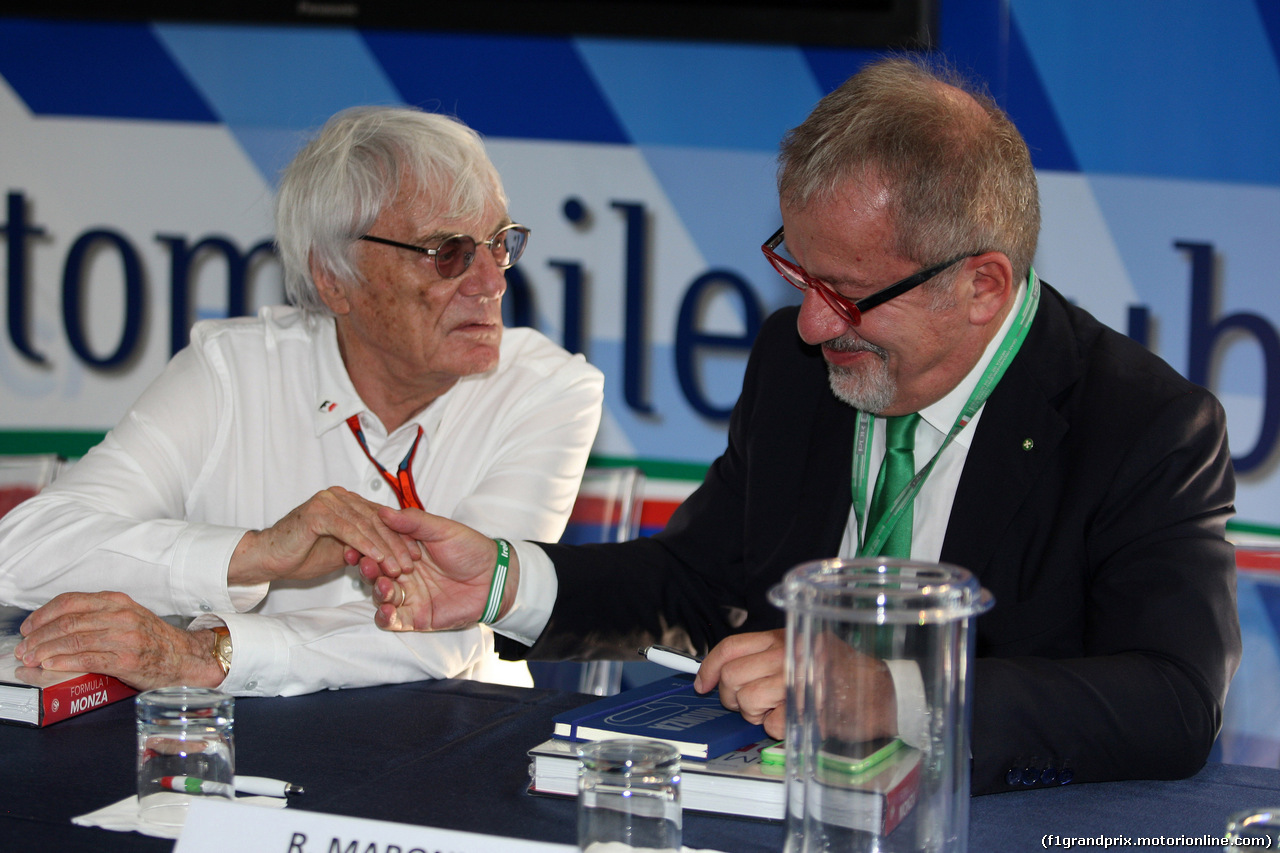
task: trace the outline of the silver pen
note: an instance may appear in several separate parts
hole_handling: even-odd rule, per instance
[[[700,668],[701,660],[685,652],[670,647],[658,645],[653,645],[639,650],[640,654],[648,660],[663,666],[683,673],[696,674]]]

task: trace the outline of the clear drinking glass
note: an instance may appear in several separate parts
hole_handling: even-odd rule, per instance
[[[602,853],[611,849],[640,849],[678,853],[682,845],[679,754],[675,746],[655,741],[616,739],[583,744],[578,748],[580,763],[578,807],[578,840],[580,850]]]
[[[211,688],[171,687],[142,692],[136,699],[137,749],[137,782],[140,820],[160,826],[182,827],[188,806],[194,797],[213,796],[234,799],[234,698]]]
[[[1256,849],[1275,850],[1280,848],[1280,807],[1261,807],[1235,812],[1229,816],[1226,828],[1226,843],[1224,850],[1233,853],[1246,849]]]

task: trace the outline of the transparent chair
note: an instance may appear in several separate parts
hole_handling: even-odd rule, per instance
[[[52,481],[57,475],[64,462],[63,458],[55,454],[31,454],[29,455],[0,455],[0,516],[4,515],[18,504],[37,493]]]
[[[561,542],[571,544],[626,541],[638,537],[645,475],[637,467],[621,467],[613,468],[592,466],[586,469],[580,490]],[[537,686],[570,690],[601,696],[616,694],[621,686],[623,662],[602,660],[583,662],[530,662],[529,667]]]

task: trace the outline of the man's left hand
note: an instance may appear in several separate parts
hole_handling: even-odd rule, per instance
[[[213,640],[211,631],[190,632],[174,627],[121,592],[63,593],[29,615],[19,629],[24,638],[14,652],[23,665],[52,671],[87,672],[111,675],[139,690],[172,685],[218,686],[225,677],[212,654]]]

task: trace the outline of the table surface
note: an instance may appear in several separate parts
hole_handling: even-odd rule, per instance
[[[528,749],[549,736],[552,715],[593,699],[583,695],[461,681],[436,681],[279,698],[237,699],[235,728],[237,773],[281,778],[304,786],[307,793],[292,800],[290,808],[574,844],[576,807],[572,800],[528,795]],[[173,842],[141,835],[74,826],[70,819],[115,802],[134,791],[133,702],[127,700],[42,729],[0,725],[0,851],[22,848],[67,851],[172,851]],[[1042,849],[1042,837],[1201,837],[1221,835],[1227,814],[1239,808],[1280,804],[1280,770],[1212,764],[1190,780],[1079,785],[975,798],[971,801],[970,851]],[[684,821],[685,846],[743,853],[782,850],[783,825],[687,812]],[[1182,849],[1215,849],[1205,845],[1183,845]]]

